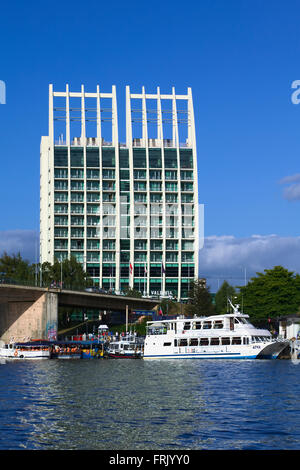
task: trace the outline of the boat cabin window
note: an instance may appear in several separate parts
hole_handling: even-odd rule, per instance
[[[225,337],[221,338],[221,344],[224,345],[230,345],[230,337]]]
[[[167,333],[167,329],[165,325],[163,324],[162,324],[154,325],[154,324],[147,327],[147,334],[150,335],[160,335],[165,334]]]
[[[211,338],[210,343],[210,345],[219,345],[219,338]]]
[[[248,337],[244,337],[243,340],[243,344],[249,344],[249,338]]]
[[[163,346],[171,346],[171,342],[165,342],[164,344],[163,342]]]
[[[211,329],[212,325],[212,322],[210,321],[204,321],[203,324],[203,329]]]
[[[260,342],[269,341],[270,339],[269,337],[261,336],[252,336],[252,342]]]
[[[184,328],[182,329],[186,330],[190,330],[191,326],[191,322],[185,322],[184,324]]]
[[[207,338],[200,338],[200,346],[205,346],[209,345],[209,339]]]
[[[222,329],[224,325],[223,326],[223,321],[221,320],[216,320],[214,323],[214,328],[217,329]]]
[[[198,346],[198,338],[191,338],[189,341],[189,345],[192,346]]]
[[[241,343],[241,337],[233,337],[232,340],[232,344],[235,345],[240,345]]]
[[[201,330],[201,322],[193,322],[193,329],[199,330],[200,328]]]
[[[178,340],[178,346],[187,346],[187,340],[186,338],[182,338]]]

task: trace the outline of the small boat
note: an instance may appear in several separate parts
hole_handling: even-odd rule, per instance
[[[110,341],[106,349],[106,354],[109,358],[124,359],[134,359],[141,358],[143,355],[144,339],[135,335],[131,334],[126,335],[121,337],[117,340]]]
[[[228,314],[189,318],[180,316],[175,319],[148,322],[144,348],[144,359],[270,359],[276,359],[283,350],[288,346],[290,342],[273,339],[271,333],[265,329],[258,329],[248,321],[249,315],[239,312],[239,307],[234,305],[230,302],[233,312]]]
[[[51,358],[56,359],[80,359],[81,357],[81,346],[79,342],[56,341],[52,343],[52,353]]]
[[[27,342],[19,342],[7,344],[2,343],[0,346],[0,358],[11,359],[50,359],[51,355],[51,346],[49,342],[45,341],[31,341]]]
[[[102,358],[104,355],[104,342],[92,341],[81,341],[80,346],[81,344],[81,357],[84,359]]]

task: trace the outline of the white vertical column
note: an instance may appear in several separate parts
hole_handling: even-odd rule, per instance
[[[166,213],[165,190],[165,170],[164,151],[163,132],[162,111],[161,106],[160,87],[157,87],[157,106],[158,128],[158,139],[160,140],[162,160],[162,199],[163,197],[162,206],[162,262],[165,270],[166,268],[166,253],[165,255],[166,247]],[[166,276],[161,269],[161,273],[162,281],[161,285],[162,295],[164,295],[165,289],[165,280]]]
[[[115,242],[115,264],[116,268],[115,277],[115,289],[118,293],[120,290],[120,227],[121,223],[120,210],[120,181],[119,158],[119,150],[118,127],[117,100],[116,95],[116,88],[114,85],[112,88],[112,143],[115,149],[115,200],[116,214],[115,221],[116,219]]]
[[[71,252],[71,150],[70,143],[71,145],[70,138],[70,109],[69,90],[69,86],[70,85],[66,84],[66,141],[68,156],[68,257],[70,260]]]
[[[146,257],[147,279],[146,285],[147,285],[146,291],[149,296],[150,270],[150,243],[151,239],[150,230],[150,185],[149,160],[149,150],[148,133],[147,114],[146,99],[145,88],[143,85],[142,90],[142,120],[143,138],[143,142],[145,147],[146,155],[146,171],[147,179],[146,183],[147,187],[146,192],[147,190],[147,203],[146,201],[147,206],[146,210],[147,220],[147,253]],[[142,270],[144,274],[143,279],[143,291],[144,289],[144,279],[145,275],[144,271],[145,263]]]
[[[86,272],[87,258],[87,189],[86,191],[87,183],[86,160],[86,132],[85,109],[85,99],[84,84],[81,87],[81,146],[83,147],[84,181],[84,242],[83,263],[83,267]]]
[[[48,173],[47,177],[48,185],[48,205],[49,211],[47,216],[48,222],[47,232],[45,235],[46,240],[45,241],[47,248],[47,258],[51,260],[52,264],[54,261],[54,121],[53,100],[54,94],[53,90],[53,86],[51,83],[49,86],[49,150]],[[50,250],[50,254],[48,253]]]
[[[192,95],[192,91],[190,87],[188,89],[188,111],[189,133],[189,144],[192,148],[193,152],[193,165],[194,187],[194,246],[194,277],[198,279],[199,271],[199,213],[198,190],[198,176],[197,153],[196,142],[195,125],[194,112]]]
[[[176,143],[177,161],[177,187],[178,201],[177,205],[178,221],[178,301],[181,297],[181,274],[182,252],[181,246],[182,242],[182,216],[181,193],[181,180],[180,161],[179,138],[178,126],[177,111],[176,98],[175,89],[173,86],[172,91],[172,112],[173,120],[172,118],[173,126],[173,140],[174,138]]]
[[[130,226],[129,230],[130,236],[130,255],[129,264],[131,263],[133,267],[133,272],[131,275],[129,269],[129,287],[133,289],[134,283],[134,183],[133,160],[133,152],[132,129],[131,101],[130,87],[126,85],[126,138],[127,146],[129,150],[129,166],[130,188]]]
[[[103,184],[102,161],[102,139],[101,116],[101,109],[100,102],[101,104],[100,97],[101,99],[99,85],[97,85],[97,99],[96,97],[97,103],[97,143],[99,150],[99,179],[100,191],[99,212],[100,210],[99,219],[100,222],[99,227],[99,282],[99,286],[102,286],[102,276],[103,254],[103,205],[102,201],[103,189]]]

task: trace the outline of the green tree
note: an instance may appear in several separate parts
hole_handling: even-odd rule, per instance
[[[67,289],[76,290],[82,290],[89,285],[91,285],[91,281],[89,277],[82,267],[81,263],[78,262],[74,256],[69,259],[65,259],[61,262],[55,259],[54,265],[47,266],[48,270],[47,274],[49,283],[55,282],[59,287],[62,280],[62,287]]]
[[[188,315],[207,316],[211,315],[215,313],[214,308],[212,301],[212,297],[210,293],[209,288],[203,285],[203,280],[198,279],[191,282],[191,287],[189,293],[189,299],[185,311]]]
[[[228,303],[227,299],[232,297],[237,294],[236,293],[235,288],[232,286],[225,280],[217,292],[215,296],[215,309],[217,314],[226,314],[227,312],[227,305]]]
[[[125,296],[130,297],[137,298],[141,298],[142,296],[141,292],[136,289],[135,289],[128,287],[124,290],[124,292]]]
[[[252,277],[246,286],[240,287],[240,292],[238,296],[238,302],[243,305],[243,309],[244,313],[248,314],[252,321],[265,322],[268,318],[273,319],[285,315],[294,314],[298,311],[300,304],[300,276],[291,271],[289,271],[281,266],[276,266],[272,269],[265,269],[263,274],[258,272],[256,277]]]
[[[9,256],[5,251],[0,259],[0,269],[1,277],[4,279],[10,280],[24,284],[28,283],[33,283],[35,278],[35,265],[30,265],[29,261],[22,259],[20,253]]]
[[[180,305],[170,299],[163,299],[160,303],[161,308],[163,313],[163,315],[175,315],[179,313],[180,313]]]

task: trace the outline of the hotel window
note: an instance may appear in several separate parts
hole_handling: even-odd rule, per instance
[[[97,148],[90,148],[86,150],[86,166],[89,167],[99,167],[99,149]]]
[[[133,151],[133,164],[134,168],[146,168],[146,153],[145,149],[138,149],[134,148]]]
[[[113,148],[102,148],[102,167],[115,167],[115,149]]]
[[[152,168],[161,168],[162,166],[162,162],[161,149],[149,149],[149,167]]]

